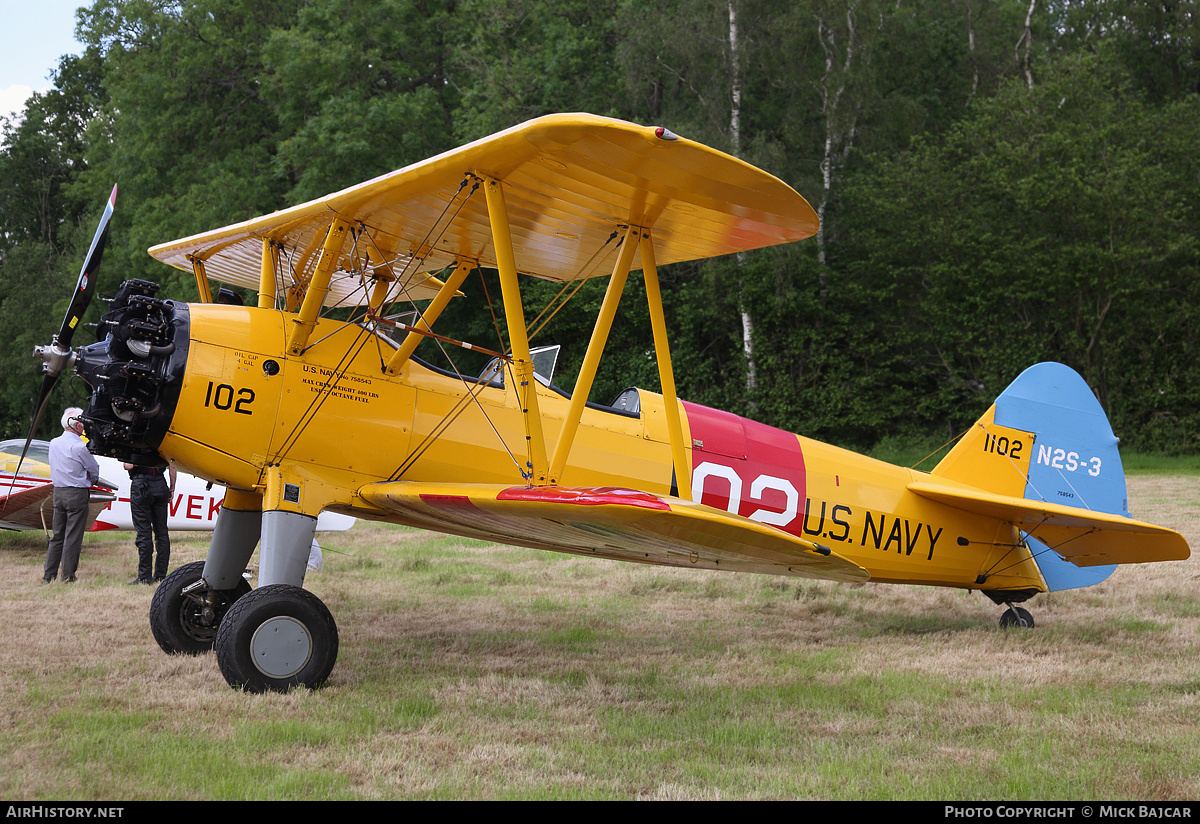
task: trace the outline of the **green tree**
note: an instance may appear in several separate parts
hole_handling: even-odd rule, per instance
[[[901,283],[911,321],[921,332],[909,341],[918,365],[938,387],[938,401],[925,404],[929,416],[954,418],[952,401],[965,390],[976,395],[975,413],[1023,368],[1038,360],[1060,360],[1078,369],[1107,408],[1117,430],[1156,448],[1183,437],[1196,422],[1192,350],[1197,330],[1195,274],[1200,250],[1191,231],[1198,205],[1194,188],[1179,183],[1197,178],[1198,99],[1193,96],[1163,108],[1149,104],[1133,89],[1126,71],[1116,62],[1092,54],[1059,58],[1032,89],[1015,82],[984,103],[941,144],[921,143],[909,154],[885,163],[856,189],[853,200],[859,243],[851,269],[863,281]],[[902,227],[904,231],[871,230],[872,225]]]
[[[96,0],[92,7],[81,12],[83,41],[103,55],[107,104],[90,126],[89,168],[83,181],[89,199],[97,199],[116,182],[122,187],[122,225],[106,258],[101,286],[111,288],[128,276],[164,281],[166,296],[194,298],[195,288],[183,273],[168,276],[145,252],[152,245],[278,209],[290,187],[275,161],[281,134],[276,109],[264,90],[263,46],[274,28],[293,21],[302,0]]]
[[[87,226],[103,201],[88,205],[72,196],[73,187],[85,168],[86,128],[103,98],[95,55],[63,57],[53,75],[54,85],[47,93],[31,96],[21,116],[3,124],[0,158],[0,333],[8,345],[0,354],[0,423],[5,433],[25,433],[39,382],[39,365],[30,356],[34,345],[47,343],[60,324],[91,235]],[[64,380],[53,397],[57,406],[70,392]],[[52,432],[55,427],[48,423],[42,427],[42,435]]]
[[[1161,103],[1200,92],[1200,7],[1192,0],[1050,0],[1048,13],[1058,34],[1056,46],[1066,52],[1109,50],[1127,71],[1132,85],[1146,95],[1147,101]]]
[[[302,5],[294,20],[280,18],[265,43],[262,81],[279,123],[278,163],[286,179],[293,184],[287,200],[292,203],[303,202],[445,151],[455,145],[452,120],[459,96],[451,83],[450,65],[462,20],[455,0],[312,0]]]
[[[547,113],[575,111],[626,118],[637,115],[634,109],[623,104],[621,89],[622,77],[614,56],[621,34],[617,19],[618,0],[460,0],[458,12],[466,22],[463,36],[457,44],[450,79],[462,96],[454,118],[454,130],[459,142],[471,141]]]

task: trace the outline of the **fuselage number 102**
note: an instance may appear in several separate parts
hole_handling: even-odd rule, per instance
[[[246,388],[237,389],[227,384],[220,384],[210,381],[207,388],[204,406],[224,410],[232,409],[235,413],[248,415],[252,414],[250,406],[255,396],[253,390]]]

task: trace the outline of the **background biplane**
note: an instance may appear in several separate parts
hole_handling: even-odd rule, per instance
[[[48,530],[53,518],[53,488],[50,477],[48,442],[32,441],[27,445],[21,440],[14,439],[0,442],[0,529],[18,530],[37,529]],[[103,473],[98,482],[92,486],[89,502],[89,516],[93,520],[118,499],[118,484]]]
[[[1088,386],[1067,366],[1040,363],[1023,373],[931,473],[903,469],[677,398],[657,273],[657,266],[807,239],[819,226],[811,206],[782,181],[735,158],[658,129],[576,113],[544,117],[316,201],[150,249],[154,258],[195,274],[200,303],[158,299],[153,282],[126,281],[100,322],[98,343],[71,351],[69,337],[41,350],[49,383],[69,365],[93,389],[85,419],[95,452],[142,463],[173,459],[179,468],[228,487],[206,561],[178,569],[156,590],[150,621],[157,642],[170,653],[213,649],[228,683],[254,691],[321,685],[335,666],[339,634],[328,609],[301,585],[318,513],[327,510],[526,546],[642,563],[856,581],[907,583],[979,589],[1007,609],[1001,624],[1032,622],[1018,604],[1037,593],[1095,583],[1117,564],[1185,559],[1190,551],[1179,533],[1129,518],[1117,441]],[[572,285],[603,273],[610,278],[587,351],[570,393],[554,384],[551,350],[532,350],[519,279],[530,276]],[[639,267],[644,277],[662,393],[630,388],[607,407],[588,398],[626,280]],[[435,322],[480,266],[497,270],[507,336],[481,374],[435,368],[413,356],[419,342],[480,351]],[[212,292],[211,279],[258,292],[254,307]],[[241,574],[260,545],[259,588],[251,592]],[[90,253],[76,297],[87,289]]]

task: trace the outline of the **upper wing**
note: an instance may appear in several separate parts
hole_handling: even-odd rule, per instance
[[[865,569],[819,546],[766,525],[690,501],[619,488],[510,487],[478,484],[438,484],[414,482],[386,482],[365,486],[357,493],[367,502],[397,515],[411,525],[444,532],[544,549],[659,565],[791,575],[851,582],[869,580]]]
[[[495,267],[491,228],[483,192],[472,193],[477,182],[489,179],[502,181],[518,270],[548,279],[567,280],[594,273],[584,271],[619,226],[632,225],[653,230],[657,264],[710,257],[803,239],[816,233],[819,219],[806,201],[780,180],[740,160],[697,143],[626,122],[584,114],[562,114],[543,117],[326,197],[255,219],[152,248],[151,255],[172,266],[191,272],[193,259],[203,262],[207,276],[243,287],[258,288],[264,239],[280,244],[296,279],[305,279],[315,267],[323,239],[335,216],[362,230],[344,245],[326,304],[366,303],[367,295],[358,277],[369,254],[388,263],[401,280],[444,268],[460,258]]]
[[[915,482],[908,485],[909,490],[919,495],[971,512],[1008,521],[1049,546],[1057,553],[1078,566],[1138,563],[1188,559],[1190,552],[1186,540],[1176,531],[1123,516],[932,482]]]

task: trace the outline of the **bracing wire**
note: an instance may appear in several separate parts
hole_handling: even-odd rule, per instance
[[[364,335],[369,331],[362,327],[357,327],[358,331],[337,364],[330,372],[322,386],[317,389],[316,396],[310,402],[307,408],[273,457],[274,462],[282,459],[295,444],[312,421],[321,407],[343,377],[354,357],[366,342]]]

